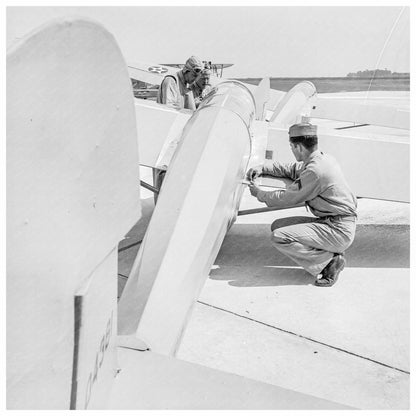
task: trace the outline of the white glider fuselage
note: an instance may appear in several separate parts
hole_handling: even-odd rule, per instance
[[[219,85],[215,93],[208,97],[185,125],[183,132],[169,165],[158,200],[144,239],[119,303],[119,332],[124,335],[134,334],[146,342],[153,351],[168,354],[174,354],[192,307],[203,285],[220,247],[226,232],[236,216],[244,185],[242,183],[247,169],[251,151],[251,132],[255,111],[254,98],[243,84],[228,81]]]

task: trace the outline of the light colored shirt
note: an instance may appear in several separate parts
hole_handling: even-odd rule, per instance
[[[180,109],[186,108],[194,111],[196,107],[192,91],[184,79],[181,70],[174,75],[169,75],[165,77],[160,86],[157,97],[157,103],[165,104],[171,108]]]
[[[256,198],[261,202],[265,202],[267,206],[285,208],[294,206],[304,202],[312,213],[318,217],[342,215],[345,216],[356,216],[357,208],[357,201],[350,189],[336,160],[331,156],[316,150],[309,157],[306,161],[302,162],[282,164],[278,163],[266,164],[263,168],[263,174],[279,177],[291,178],[294,182],[285,190],[267,191],[260,190]]]

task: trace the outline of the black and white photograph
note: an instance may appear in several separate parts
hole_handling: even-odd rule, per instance
[[[154,410],[231,411],[336,410],[411,411],[415,404],[410,378],[414,352],[414,284],[411,280],[411,173],[414,149],[411,145],[411,42],[415,8],[408,2],[372,3],[207,2],[49,3],[32,5],[10,1],[2,6],[5,40],[3,71],[4,101],[4,204],[4,286],[5,410]]]

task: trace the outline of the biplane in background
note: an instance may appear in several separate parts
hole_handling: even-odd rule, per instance
[[[211,69],[212,73],[214,76],[222,78],[223,76],[223,70],[232,66],[234,65],[230,63],[213,63],[210,61],[202,61],[202,63]],[[184,64],[174,64],[170,63],[172,64],[161,64],[162,66],[166,66],[175,67],[181,69],[184,67]]]
[[[7,407],[16,409],[151,408],[227,409],[344,408],[340,404],[173,359],[193,307],[226,233],[238,214],[247,168],[268,159],[288,159],[287,127],[303,117],[324,117],[319,111],[328,103],[343,103],[338,97],[318,97],[313,84],[304,81],[287,93],[270,90],[268,78],[256,86],[214,77],[214,87],[195,113],[185,110],[177,111],[149,100],[133,99],[130,78],[157,86],[171,69],[161,65],[126,65],[113,36],[98,24],[82,19],[61,19],[44,25],[8,49],[7,62]],[[381,106],[376,99],[351,99],[346,105],[328,105],[331,117],[340,121],[325,127],[319,132],[321,148],[330,152],[339,160],[350,183],[359,196],[407,201],[409,192],[408,155],[408,109],[392,105]],[[123,294],[117,306],[117,248],[119,242],[140,218],[139,165],[167,171],[159,197]],[[351,134],[352,129],[335,129],[353,125],[357,113],[361,123],[379,125],[402,132],[395,141]]]
[[[153,84],[145,82],[132,78],[131,78],[133,90],[134,98],[149,99],[156,100],[159,84]],[[172,67],[182,69],[185,64],[162,64],[158,65],[151,65],[146,69],[150,72],[162,74],[166,75],[169,71],[167,67],[171,68]],[[230,67],[234,64],[221,64],[213,63],[210,61],[201,61],[205,64],[208,65],[211,70],[212,75],[216,77],[222,77],[224,68]],[[133,64],[130,68],[134,68]]]

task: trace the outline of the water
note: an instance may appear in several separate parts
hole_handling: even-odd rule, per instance
[[[318,93],[346,92],[361,91],[367,91],[371,85],[370,91],[410,91],[410,78],[376,78],[372,82],[370,78],[357,78],[339,77],[337,78],[270,78],[271,88],[283,91],[288,91],[299,82],[304,81],[311,81],[315,86]],[[245,79],[238,79],[243,82],[255,85],[258,85],[262,78],[243,78]]]

